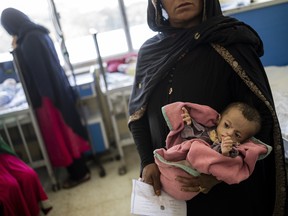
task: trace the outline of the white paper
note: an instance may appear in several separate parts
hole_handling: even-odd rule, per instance
[[[145,216],[187,216],[186,209],[186,202],[184,201],[177,200],[166,193],[162,190],[160,196],[156,196],[152,186],[146,183],[133,179],[132,181],[133,185],[131,197],[131,214]]]

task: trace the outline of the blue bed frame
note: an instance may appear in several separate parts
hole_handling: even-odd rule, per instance
[[[228,11],[228,16],[234,17],[246,23],[255,29],[258,33],[263,41],[264,45],[264,56],[260,58],[264,66],[274,65],[279,66],[288,65],[288,1],[276,1],[276,0],[270,4],[263,4],[263,8],[262,6],[253,8],[252,4],[250,10],[248,5],[247,10],[239,11],[235,10],[230,13]],[[261,3],[258,4],[261,5]]]

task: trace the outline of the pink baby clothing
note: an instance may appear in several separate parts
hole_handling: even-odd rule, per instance
[[[166,149],[163,148],[154,150],[155,161],[158,166],[161,173],[160,178],[163,190],[175,198],[181,200],[190,200],[200,192],[187,192],[181,191],[181,184],[174,179],[178,176],[185,176],[189,177],[190,175],[197,176],[201,173],[210,174],[214,176],[219,180],[226,182],[228,184],[236,184],[248,178],[254,170],[256,161],[264,158],[271,152],[272,148],[255,138],[252,138],[246,142],[238,146],[239,156],[233,158],[225,156],[211,148],[210,144],[199,138],[182,141],[180,135],[184,125],[181,115],[182,107],[185,106],[190,108],[190,116],[199,123],[199,120],[205,126],[210,127],[215,126],[219,114],[214,110],[206,106],[198,105],[190,103],[175,102],[162,108],[163,113],[171,131],[167,137]],[[195,116],[200,117],[196,120]],[[181,116],[179,118],[175,116]]]

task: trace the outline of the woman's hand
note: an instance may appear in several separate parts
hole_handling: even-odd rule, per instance
[[[201,175],[197,177],[194,176],[188,177],[179,176],[175,179],[178,181],[183,184],[182,185],[181,191],[192,192],[200,192],[207,193],[217,184],[221,182],[222,181],[217,180],[214,176],[205,174],[201,174]]]
[[[142,181],[149,184],[153,186],[155,194],[158,196],[162,195],[161,194],[161,189],[160,176],[160,172],[157,165],[154,163],[152,163],[145,166],[142,173],[142,177],[141,181]]]

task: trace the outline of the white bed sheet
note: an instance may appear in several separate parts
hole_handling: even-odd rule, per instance
[[[5,83],[0,83],[0,116],[4,115],[8,113],[12,113],[16,111],[25,110],[23,109],[28,109],[28,105],[24,91],[22,87],[21,83],[18,83],[14,82],[16,83],[3,84]]]
[[[284,140],[285,154],[285,158],[288,159],[288,65],[286,66],[271,66],[265,67],[265,70],[267,74],[272,91],[273,96],[276,110],[280,125],[282,134]]]

